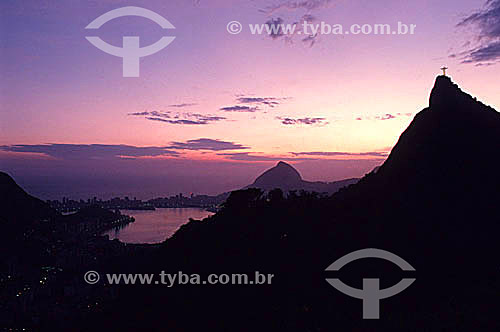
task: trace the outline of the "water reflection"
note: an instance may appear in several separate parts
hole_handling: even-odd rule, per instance
[[[173,235],[178,228],[189,221],[189,218],[198,219],[202,219],[213,214],[205,210],[196,208],[159,208],[153,211],[122,210],[123,214],[129,215],[135,218],[135,222],[125,225],[118,226],[114,229],[104,233],[112,239],[118,239],[122,242],[129,243],[158,243]]]

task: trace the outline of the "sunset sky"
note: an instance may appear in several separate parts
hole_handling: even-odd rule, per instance
[[[447,64],[449,76],[465,91],[498,110],[500,106],[498,78],[500,74],[500,0],[415,1],[241,0],[65,1],[47,0],[25,1],[3,0],[0,5],[1,45],[0,61],[1,71],[0,169],[7,172],[32,193],[47,198],[99,196],[130,194],[143,198],[180,192],[218,193],[247,185],[261,172],[281,160],[292,162],[305,179],[329,181],[361,176],[381,163],[415,114],[428,105],[428,97],[440,67]],[[286,23],[301,22],[305,16],[312,23],[342,24],[346,28],[353,24],[416,24],[415,35],[321,35],[313,36],[251,35],[248,25],[278,20]],[[110,44],[121,47],[123,36],[140,36],[141,46],[151,45],[165,35],[177,37],[171,44],[159,52],[141,59],[139,78],[122,77],[122,59],[105,53],[89,43],[85,36],[98,36]],[[164,30],[156,23],[141,17],[117,18],[92,31],[84,28],[101,14],[125,6],[138,6],[154,11],[169,20],[177,29]],[[225,26],[233,20],[241,22],[244,30],[239,34],[229,34]]]

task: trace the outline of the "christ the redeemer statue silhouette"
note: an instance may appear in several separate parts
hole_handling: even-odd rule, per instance
[[[441,67],[443,68],[439,68],[443,71],[443,76],[446,76],[446,70],[449,68],[445,66]]]

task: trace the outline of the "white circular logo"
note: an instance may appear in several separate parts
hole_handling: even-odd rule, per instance
[[[89,271],[85,273],[84,278],[85,282],[86,282],[89,284],[95,284],[99,281],[100,277],[98,273],[95,271]]]
[[[166,36],[162,37],[155,43],[145,47],[140,47],[139,36],[123,36],[123,47],[117,47],[104,42],[101,38],[94,36],[87,36],[86,39],[93,45],[99,49],[109,54],[123,58],[123,77],[139,77],[139,62],[140,58],[154,54],[158,52],[170,44],[176,37]],[[141,7],[128,6],[112,10],[100,16],[90,23],[85,29],[98,29],[107,22],[116,18],[130,16],[137,16],[147,18],[161,26],[164,29],[176,29],[167,19],[152,11]]]
[[[242,30],[243,28],[241,23],[237,21],[232,21],[227,24],[227,31],[231,34],[239,34]]]

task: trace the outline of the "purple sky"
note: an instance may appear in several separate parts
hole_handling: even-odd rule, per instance
[[[25,1],[3,0],[0,5],[1,43],[0,63],[1,71],[0,169],[8,172],[31,192],[43,198],[101,196],[128,194],[144,198],[181,192],[218,193],[250,184],[258,174],[282,159],[295,165],[305,179],[330,181],[362,175],[381,163],[390,149],[417,112],[426,107],[430,90],[440,67],[446,64],[453,79],[466,91],[498,109],[500,98],[498,82],[500,51],[500,0],[488,1],[375,1],[281,0],[231,1],[216,0],[182,1],[57,1],[49,0]],[[416,24],[415,35],[323,35],[313,36],[251,35],[248,25],[269,22],[294,23],[305,18],[312,23],[343,24],[345,28],[353,24]],[[85,36],[98,36],[110,44],[122,46],[122,36],[140,36],[141,47],[152,44],[166,34],[177,38],[161,52],[140,59],[140,78],[122,78],[122,59],[102,52],[87,41]],[[85,30],[86,26],[101,14],[125,6],[145,7],[168,19],[177,29],[164,31],[155,23],[141,17],[121,17],[108,22],[98,30]],[[244,30],[235,36],[227,32],[226,25],[232,20],[241,22]]]

